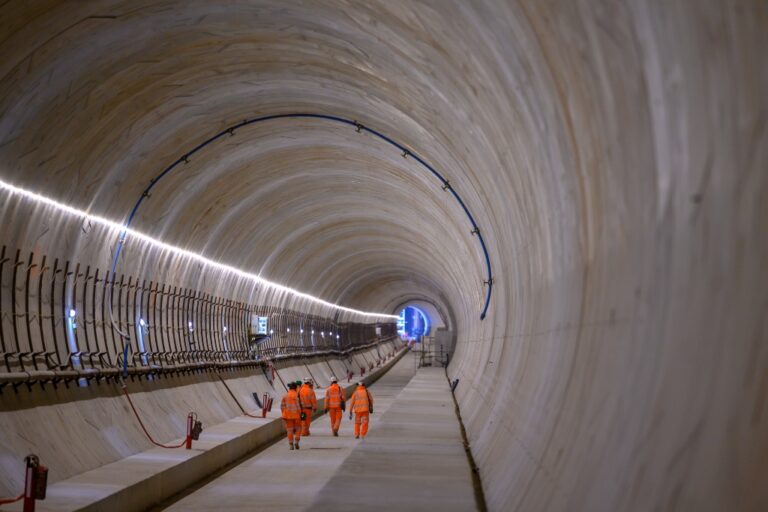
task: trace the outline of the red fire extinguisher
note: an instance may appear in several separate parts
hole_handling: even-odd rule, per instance
[[[39,459],[36,455],[30,454],[25,459],[26,469],[23,510],[25,512],[35,512],[35,500],[44,500],[46,496],[48,468],[40,464]]]
[[[192,440],[199,440],[199,437],[203,429],[202,426],[202,422],[198,420],[197,414],[194,412],[189,412],[187,420],[187,430],[186,443],[185,448],[189,450],[192,448]]]

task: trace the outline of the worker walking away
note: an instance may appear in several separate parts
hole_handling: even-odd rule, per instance
[[[299,444],[301,433],[301,419],[300,421],[301,409],[295,383],[288,383],[288,391],[281,400],[281,411],[282,417],[287,433],[290,450],[299,449]]]
[[[327,389],[325,395],[325,412],[329,413],[329,415],[333,436],[338,436],[338,432],[340,427],[342,416],[345,406],[345,395],[344,391],[338,384],[337,377],[331,377],[331,384]]]
[[[303,415],[301,436],[310,436],[310,426],[312,415],[317,409],[317,400],[315,392],[314,392],[311,379],[306,378],[299,394]]]
[[[349,416],[351,420],[353,412],[355,416],[354,430],[355,438],[365,438],[368,430],[369,418],[369,414],[373,412],[373,399],[362,381],[357,383],[357,388],[352,394],[350,401],[350,411]]]

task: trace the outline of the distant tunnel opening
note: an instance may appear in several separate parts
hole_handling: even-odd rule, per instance
[[[417,306],[413,305],[409,305],[401,309],[397,322],[398,332],[402,338],[419,342],[425,336],[429,336],[432,329],[432,322],[428,314],[423,310]]]

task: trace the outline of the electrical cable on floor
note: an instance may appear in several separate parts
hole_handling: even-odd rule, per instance
[[[123,391],[127,399],[129,404],[135,415],[142,429],[149,440],[156,446],[163,448],[170,449],[174,449],[183,447],[186,443],[186,439],[177,445],[165,445],[161,443],[156,442],[149,433],[141,419],[133,403],[127,390],[127,386],[123,385]]]
[[[253,418],[261,419],[263,416],[257,416],[249,414],[245,410],[239,402],[234,394],[221,376],[217,374],[218,377],[237,405],[238,407],[245,416]]]
[[[14,498],[0,498],[0,505],[11,504],[16,502],[19,501],[24,498],[24,493],[22,492],[18,497]]]

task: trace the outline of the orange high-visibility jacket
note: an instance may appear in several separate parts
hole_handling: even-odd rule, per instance
[[[301,404],[304,409],[317,409],[317,400],[316,395],[313,389],[309,385],[305,384],[302,387],[300,392]]]
[[[294,390],[289,390],[287,394],[282,398],[281,405],[282,419],[299,420],[300,418],[300,410],[298,396],[297,392]]]
[[[373,398],[368,393],[366,388],[362,386],[358,386],[351,396],[350,405],[350,410],[356,413],[369,412],[369,406],[373,406]]]
[[[334,383],[327,389],[325,397],[326,401],[326,408],[341,408],[341,402],[345,400],[345,395],[343,390],[338,384]]]

